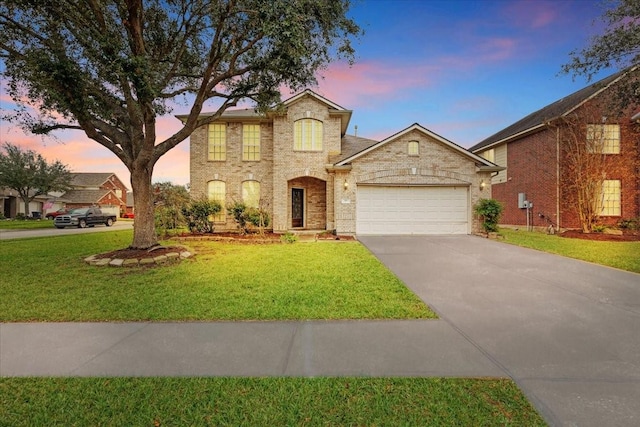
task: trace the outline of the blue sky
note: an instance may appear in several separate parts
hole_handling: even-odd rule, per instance
[[[313,90],[354,113],[347,133],[353,134],[358,125],[358,136],[382,140],[416,122],[465,148],[471,146],[530,113],[587,85],[586,78],[560,74],[561,66],[569,61],[569,52],[586,46],[591,38],[603,31],[599,19],[606,5],[601,1],[581,0],[451,0],[447,1],[417,0],[354,0],[350,15],[366,32],[356,43],[356,62],[352,67],[340,62],[331,64]],[[17,127],[0,122],[0,139],[40,152],[49,160],[59,159],[74,171],[91,172],[114,172],[128,185],[129,172],[113,154],[79,133],[60,133],[56,139],[26,135]],[[185,185],[189,180],[188,140],[161,158],[154,171],[154,181],[170,181]],[[179,121],[170,116],[159,120],[159,137],[164,138],[178,130]],[[8,103],[3,84],[0,101],[6,108]],[[595,78],[603,78],[617,70],[605,70]],[[186,109],[179,107],[173,114],[185,113]]]

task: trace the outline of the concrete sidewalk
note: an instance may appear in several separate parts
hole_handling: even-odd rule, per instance
[[[333,376],[506,377],[505,373],[489,358],[446,322],[439,320],[409,320],[405,321],[334,321],[264,322],[160,323],[0,323],[0,376]]]

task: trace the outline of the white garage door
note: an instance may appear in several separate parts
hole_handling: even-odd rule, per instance
[[[434,187],[360,186],[357,189],[356,220],[356,233],[361,235],[370,234],[469,234],[468,187]]]

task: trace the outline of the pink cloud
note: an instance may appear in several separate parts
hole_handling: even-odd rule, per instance
[[[322,73],[322,77],[318,81],[318,92],[323,96],[347,108],[353,108],[357,106],[368,107],[402,97],[407,90],[431,86],[440,70],[438,66],[434,66],[429,63],[416,63],[412,64],[393,62],[362,61],[350,67],[345,63],[335,63]]]
[[[503,12],[503,15],[516,26],[532,29],[537,29],[546,27],[555,22],[559,15],[559,2],[555,1],[550,2],[546,1],[532,0],[523,0],[521,1],[509,2]]]

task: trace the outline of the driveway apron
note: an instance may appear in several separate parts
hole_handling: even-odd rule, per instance
[[[371,251],[449,324],[483,352],[513,378],[551,425],[576,426],[640,426],[640,275],[471,236],[366,236],[359,238]]]

